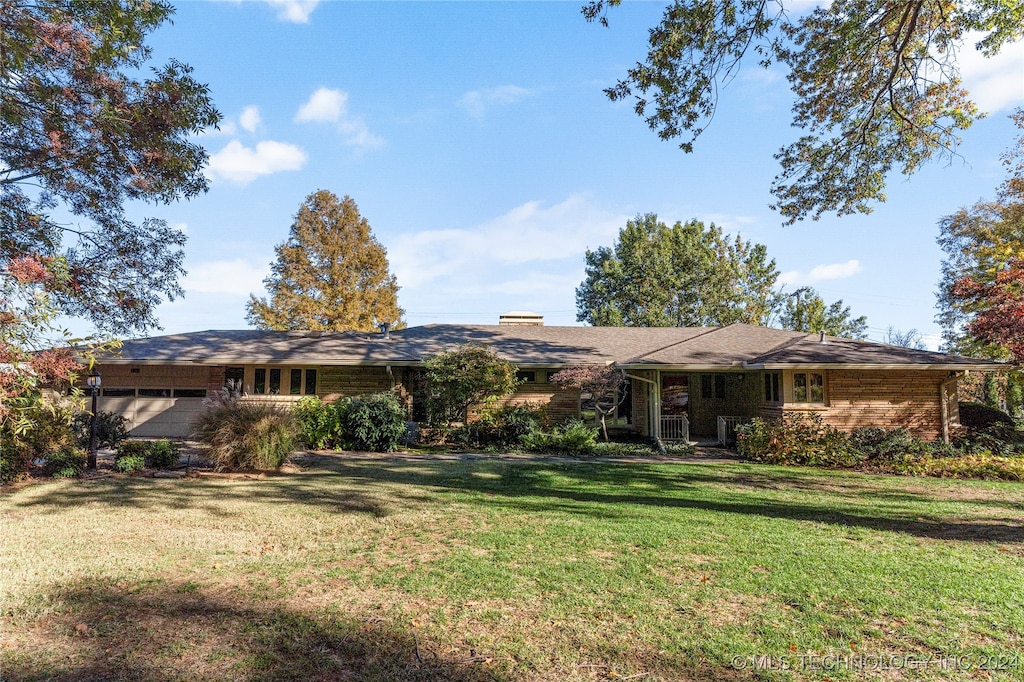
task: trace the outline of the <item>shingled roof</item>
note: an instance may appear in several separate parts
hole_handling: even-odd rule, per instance
[[[163,336],[126,341],[118,354],[103,358],[103,362],[121,364],[185,364],[416,365],[433,356],[464,343],[482,343],[492,348],[500,356],[523,367],[554,367],[584,364],[616,364],[628,368],[779,368],[814,365],[838,366],[988,369],[1001,365],[987,361],[867,342],[739,324],[722,327],[684,328],[645,328],[469,325],[434,324],[392,331],[387,339],[380,333],[243,330],[207,331]]]

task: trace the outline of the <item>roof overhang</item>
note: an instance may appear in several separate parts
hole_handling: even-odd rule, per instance
[[[993,371],[1011,369],[1009,365],[998,363],[966,364],[946,363],[919,364],[910,363],[809,363],[755,363],[745,364],[745,369],[758,370],[830,369],[869,370],[952,371],[964,371],[968,370],[983,371]]]

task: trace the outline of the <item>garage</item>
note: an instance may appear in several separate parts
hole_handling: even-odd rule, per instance
[[[190,435],[191,425],[203,407],[210,385],[222,385],[224,368],[220,367],[190,366],[114,365],[103,366],[98,410],[118,413],[127,420],[131,437],[150,438],[185,438]]]

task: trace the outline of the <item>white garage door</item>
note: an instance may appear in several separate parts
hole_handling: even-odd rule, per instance
[[[189,390],[186,395],[178,396],[178,392],[164,391],[172,395],[146,395],[147,389],[139,389],[139,395],[103,395],[98,409],[118,413],[128,419],[130,435],[136,437],[183,438],[190,436],[192,422],[202,408],[204,398],[196,395],[199,391]]]

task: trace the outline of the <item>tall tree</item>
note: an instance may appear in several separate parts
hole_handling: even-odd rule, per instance
[[[945,254],[938,294],[938,320],[942,328],[946,350],[1004,360],[1009,358],[1012,351],[1001,338],[1012,340],[1016,332],[1008,326],[1000,332],[1001,325],[1012,325],[1024,312],[1014,314],[1013,301],[1020,288],[1018,272],[1024,262],[1024,134],[1002,156],[1008,175],[998,190],[995,200],[978,202],[941,219],[938,241]],[[1020,129],[1024,130],[1024,110],[1018,110],[1013,117]]]
[[[719,90],[735,76],[744,58],[757,60],[764,69],[780,61],[789,68],[788,80],[795,96],[793,125],[804,133],[775,155],[782,166],[772,185],[776,208],[788,223],[834,211],[839,215],[870,212],[872,202],[885,200],[885,177],[894,167],[909,175],[936,154],[952,153],[959,141],[959,132],[969,127],[980,114],[961,84],[955,57],[967,31],[982,31],[985,35],[975,48],[987,57],[996,54],[1004,45],[1024,35],[1020,2],[1004,0],[834,0],[796,18],[786,12],[797,7],[797,0],[672,0],[658,25],[650,31],[647,59],[628,70],[626,77],[605,92],[612,100],[633,99],[635,110],[663,140],[681,139],[680,146],[687,153],[716,112]],[[582,9],[586,19],[608,25],[607,10],[622,0],[592,0]]]
[[[100,330],[114,334],[142,331],[156,325],[154,309],[164,297],[172,299],[181,294],[183,234],[157,219],[132,222],[125,217],[125,202],[137,200],[162,203],[195,196],[208,188],[202,171],[208,156],[189,136],[218,123],[220,117],[209,97],[207,87],[193,80],[190,67],[175,60],[142,76],[151,53],[145,36],[169,19],[173,8],[163,0],[37,0],[33,1],[3,0],[0,4],[0,263],[28,257],[67,274],[45,280],[54,304],[61,313],[89,318]],[[58,222],[55,210],[74,215],[74,223]]]
[[[586,278],[576,290],[578,320],[599,326],[710,326],[736,323],[766,324],[775,306],[775,284],[779,273],[763,245],[743,241],[738,237],[732,240],[713,224],[707,227],[699,221],[679,222],[670,228],[653,214],[646,214],[627,222],[613,247],[602,247],[586,253]]]
[[[91,321],[102,335],[140,332],[156,325],[154,309],[163,298],[172,299],[181,294],[183,233],[154,218],[135,223],[126,217],[125,204],[131,200],[162,204],[199,194],[208,188],[202,171],[208,155],[189,137],[221,120],[204,86],[193,79],[190,67],[174,60],[143,75],[151,54],[145,36],[169,19],[173,9],[163,0],[0,0],[0,442],[11,442],[35,427],[28,416],[40,401],[40,384],[71,380],[79,368],[69,348],[72,340],[58,325],[58,315],[81,316]]]
[[[858,339],[866,338],[867,321],[865,316],[852,318],[849,306],[844,307],[841,299],[831,304],[827,305],[816,290],[811,287],[803,287],[798,289],[786,299],[779,321],[783,329],[812,333],[824,333],[830,336]]]
[[[943,330],[944,350],[999,360],[1024,361],[1024,214],[1024,135],[1020,135],[1002,157],[1008,175],[997,190],[995,199],[980,201],[941,219],[938,242],[945,253],[937,296],[938,320]],[[998,376],[988,373],[982,383],[972,380],[965,382],[966,393],[993,406],[998,405],[1000,394],[1004,397],[1007,410],[1016,417],[1024,415],[1022,394],[1024,371],[1007,371]],[[1024,110],[1017,110],[1013,116],[1018,127],[1024,130]]]
[[[360,215],[356,203],[346,195],[342,201],[329,191],[319,190],[306,198],[295,217],[288,240],[276,247],[277,259],[272,265],[272,273],[264,281],[271,300],[251,295],[247,307],[247,320],[254,326],[265,329],[352,330],[373,331],[379,323],[387,323],[394,327],[403,325],[403,311],[397,304],[398,281],[390,272],[385,248],[373,237],[368,221]]]

